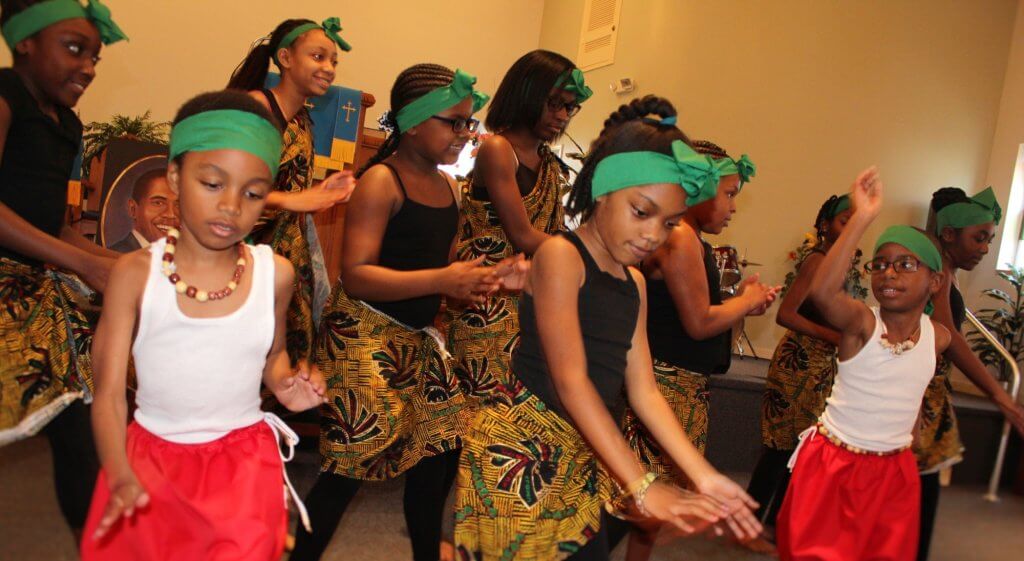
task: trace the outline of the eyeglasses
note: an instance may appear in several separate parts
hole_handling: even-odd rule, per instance
[[[866,263],[864,266],[865,271],[872,275],[885,273],[891,265],[896,273],[910,273],[918,271],[921,261],[911,256],[905,256],[891,262],[881,257],[876,258]]]
[[[471,133],[475,133],[479,127],[480,121],[473,118],[466,119],[460,118],[448,118],[434,115],[430,117],[450,124],[454,133],[462,133],[463,131],[467,131]]]
[[[554,96],[548,98],[546,102],[547,107],[552,113],[556,113],[560,110],[564,109],[568,117],[573,117],[580,111],[581,105],[575,101],[569,102],[564,102],[560,97]]]

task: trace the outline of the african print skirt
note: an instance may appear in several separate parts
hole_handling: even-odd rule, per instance
[[[549,561],[567,558],[581,549],[599,531],[603,504],[611,497],[610,481],[586,442],[574,427],[521,385],[517,383],[513,390],[506,389],[511,405],[503,401],[479,411],[465,440],[456,487],[456,521],[455,536],[457,557],[460,561],[525,560]]]
[[[35,434],[74,400],[91,395],[92,379],[90,351],[93,328],[82,311],[91,307],[84,295],[88,290],[75,278],[51,269],[0,258],[0,446]]]
[[[944,357],[940,357],[935,374],[925,392],[920,415],[920,425],[916,433],[912,448],[917,460],[919,471],[924,474],[934,473],[960,462],[964,448],[960,438],[957,420],[952,399],[952,390],[949,377],[952,366]]]
[[[470,420],[464,397],[448,365],[448,357],[438,333],[432,328],[417,330],[402,324],[360,301],[348,297],[339,285],[325,311],[316,347],[316,361],[326,380],[328,403],[321,407],[321,433],[320,438],[321,470],[363,480],[384,480],[396,477],[424,458],[460,448]]]
[[[837,369],[836,347],[823,340],[788,330],[777,346],[768,370],[762,408],[761,425],[763,445],[778,450],[792,450],[796,448],[801,433],[817,422],[826,405],[826,400],[831,392]]]

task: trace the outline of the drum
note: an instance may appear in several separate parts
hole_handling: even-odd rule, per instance
[[[712,247],[716,264],[720,274],[720,286],[723,292],[731,293],[730,289],[740,282],[742,276],[741,265],[737,250],[732,246],[725,245]]]

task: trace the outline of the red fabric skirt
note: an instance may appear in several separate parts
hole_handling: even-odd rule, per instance
[[[913,561],[916,557],[920,508],[920,482],[913,453],[909,450],[886,456],[859,454],[841,448],[820,435],[810,433],[800,449],[790,484],[778,517],[777,528],[777,541],[780,558],[784,561]]]
[[[199,444],[177,444],[157,437],[134,422],[127,427],[127,455],[133,471],[150,497],[150,503],[129,519],[121,518],[100,541],[92,538],[110,497],[105,472],[99,475],[84,532],[81,552],[83,560],[180,560],[185,561],[278,560],[283,552],[287,529],[287,515],[282,463],[276,437],[267,423],[261,422],[236,430],[215,441]]]

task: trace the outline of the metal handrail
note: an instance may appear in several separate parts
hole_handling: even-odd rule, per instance
[[[971,311],[967,309],[966,316],[972,325],[995,349],[1009,365],[1012,373],[1012,379],[1010,383],[1009,393],[1015,403],[1017,402],[1021,381],[1020,369],[1015,359],[996,338],[980,321]],[[1011,427],[1009,421],[1004,421],[995,463],[989,482],[988,492],[984,496],[985,500],[992,502],[998,502],[998,488],[1007,447]]]

